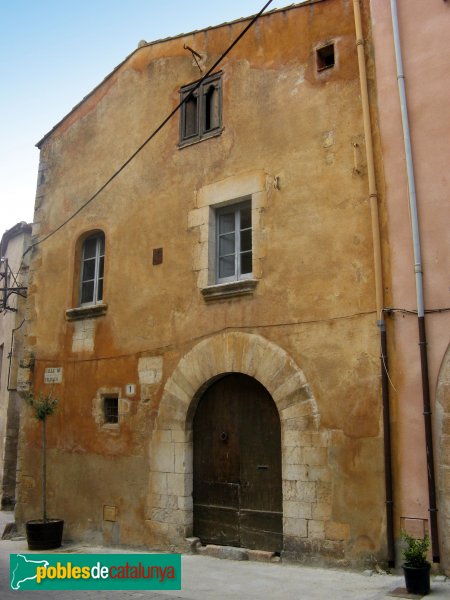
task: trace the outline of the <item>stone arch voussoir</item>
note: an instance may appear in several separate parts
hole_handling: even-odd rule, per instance
[[[243,373],[259,381],[271,395],[279,411],[282,437],[283,502],[283,528],[285,540],[301,540],[308,536],[307,518],[313,519],[313,508],[306,505],[308,491],[305,486],[303,502],[292,493],[298,481],[309,477],[305,461],[324,471],[327,478],[326,436],[319,432],[320,419],[316,401],[303,373],[287,352],[272,342],[259,335],[240,332],[229,332],[213,336],[198,343],[182,358],[165,384],[150,447],[150,488],[147,523],[151,543],[183,547],[184,538],[192,535],[192,468],[192,420],[198,400],[211,381],[223,374],[232,372]]]
[[[315,399],[303,373],[292,358],[280,347],[259,335],[239,332],[232,332],[217,335],[202,341],[189,351],[180,361],[165,385],[156,426],[158,430],[173,429],[189,429],[188,409],[199,389],[215,377],[221,374],[231,372],[239,372],[255,378],[268,390],[277,406],[282,424],[286,421],[298,419],[298,423],[291,422],[292,428],[296,424],[300,430],[302,420],[306,429],[317,431],[319,424],[319,415]]]

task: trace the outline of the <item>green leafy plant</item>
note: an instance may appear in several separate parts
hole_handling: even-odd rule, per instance
[[[404,531],[402,533],[402,539],[406,542],[406,546],[402,552],[404,561],[407,566],[416,567],[422,567],[429,564],[426,558],[427,552],[430,547],[430,539],[427,533],[423,539],[414,538]]]
[[[45,421],[48,416],[52,415],[55,411],[59,401],[57,397],[53,396],[51,392],[47,394],[40,393],[36,398],[32,392],[25,392],[22,396],[26,402],[33,410],[35,418],[41,421]]]
[[[48,522],[47,511],[47,494],[46,485],[47,481],[46,438],[46,425],[47,417],[53,415],[56,410],[59,400],[57,397],[53,396],[51,392],[47,394],[40,392],[36,397],[31,391],[21,394],[26,403],[32,408],[35,418],[42,422],[42,507],[42,518],[43,522]]]

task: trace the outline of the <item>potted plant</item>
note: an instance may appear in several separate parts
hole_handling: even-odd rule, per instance
[[[430,544],[429,536],[427,535],[422,539],[417,539],[412,537],[405,532],[402,532],[402,538],[407,543],[402,553],[404,561],[403,567],[407,591],[412,594],[425,595],[429,594],[430,590],[430,568],[431,566],[426,557]]]
[[[41,391],[37,397],[31,392],[27,392],[22,395],[27,404],[32,408],[35,418],[42,423],[42,518],[26,522],[26,529],[28,546],[30,550],[43,550],[61,547],[61,545],[64,521],[60,519],[49,519],[47,515],[47,481],[46,430],[47,418],[55,413],[58,403],[58,398],[52,395],[52,393],[44,394]]]

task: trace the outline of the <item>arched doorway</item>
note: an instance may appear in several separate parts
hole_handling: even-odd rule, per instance
[[[193,421],[198,403],[211,382],[230,372],[245,374],[257,381],[267,390],[276,406],[281,423],[282,470],[283,476],[283,549],[293,548],[324,539],[325,521],[331,518],[331,494],[321,492],[330,486],[331,474],[328,464],[328,450],[331,432],[320,429],[320,416],[314,395],[302,371],[285,350],[260,335],[238,332],[226,332],[202,340],[181,358],[165,384],[149,449],[150,475],[146,525],[149,529],[148,545],[172,548],[176,543],[180,549],[193,534]],[[307,492],[300,498],[298,485],[303,480],[322,490],[312,499]],[[314,517],[314,527],[307,526],[307,516]],[[312,463],[312,482],[309,474],[308,463]]]
[[[194,535],[200,538],[203,544],[229,545],[278,552],[282,551],[282,492],[280,419],[276,405],[266,388],[253,378],[240,373],[229,373],[215,380],[202,395],[197,406],[193,422],[194,461],[193,466],[193,517]]]

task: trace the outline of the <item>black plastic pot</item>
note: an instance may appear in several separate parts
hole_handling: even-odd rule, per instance
[[[40,520],[34,520],[26,522],[26,530],[28,546],[29,550],[46,550],[61,547],[64,522],[64,520],[58,519],[50,519],[46,521]]]
[[[428,563],[421,567],[414,567],[404,563],[403,567],[407,591],[412,594],[421,595],[426,595],[430,593],[430,569],[431,565]]]

